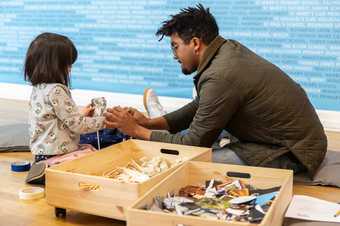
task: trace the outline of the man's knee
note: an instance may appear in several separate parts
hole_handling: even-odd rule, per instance
[[[228,148],[224,148],[220,149],[217,149],[213,150],[212,156],[213,162],[220,163],[231,164],[242,165],[246,165],[238,156],[235,152]]]
[[[306,171],[306,169],[296,158],[293,154],[289,153],[282,155],[276,159],[270,162],[269,162],[264,166],[267,167],[277,168],[284,169],[288,169],[293,170],[294,174],[295,174]]]

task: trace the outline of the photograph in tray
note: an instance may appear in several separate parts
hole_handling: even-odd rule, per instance
[[[229,222],[234,221],[241,222],[260,223],[274,200],[280,189],[280,186],[263,189],[259,189],[241,180],[224,177],[226,178],[213,179],[203,182],[204,185],[188,185],[181,188],[177,193],[168,193],[165,197],[157,196],[153,198],[153,203],[142,208],[146,210],[175,214],[185,216],[194,216],[211,219],[225,221]]]

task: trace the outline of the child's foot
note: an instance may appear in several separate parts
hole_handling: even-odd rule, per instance
[[[147,112],[149,117],[152,118],[159,117],[166,114],[166,112],[163,107],[160,103],[158,98],[154,91],[150,88],[148,88],[144,90],[143,103],[145,108]]]

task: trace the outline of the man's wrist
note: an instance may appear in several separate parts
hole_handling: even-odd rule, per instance
[[[150,118],[146,118],[146,121],[145,119],[141,126],[146,128],[150,128],[152,123],[152,119]]]
[[[151,135],[152,131],[146,128],[141,126],[137,126],[136,130],[135,131],[135,135],[134,137],[145,140],[149,140],[151,139]]]

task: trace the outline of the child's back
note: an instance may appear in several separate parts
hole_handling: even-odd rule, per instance
[[[25,79],[31,82],[33,86],[29,107],[30,111],[29,115],[30,131],[30,147],[33,154],[37,156],[51,156],[63,154],[75,151],[79,149],[79,141],[81,133],[94,132],[104,127],[104,117],[88,117],[89,115],[81,113],[72,98],[68,87],[71,68],[77,57],[77,50],[71,41],[66,37],[61,35],[49,33],[43,33],[36,38],[31,44],[27,52],[25,66]]]
[[[30,101],[30,113],[29,117],[30,125],[30,144],[31,150],[34,155],[51,155],[62,154],[74,151],[78,149],[80,134],[83,133],[92,132],[101,129],[103,126],[104,117],[86,117],[80,114],[78,109],[71,97],[71,93],[67,87],[61,84],[55,83],[47,84],[43,83],[35,86],[33,88]]]

